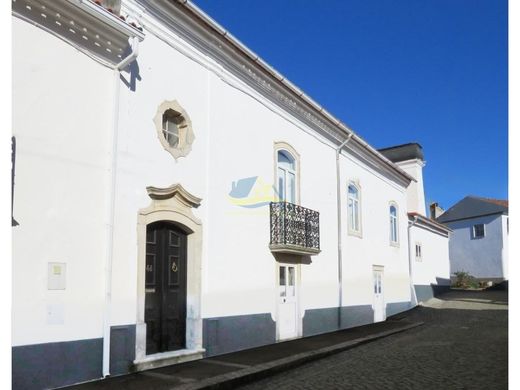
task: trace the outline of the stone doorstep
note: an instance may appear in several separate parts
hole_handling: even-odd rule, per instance
[[[388,336],[409,330],[424,324],[424,322],[417,322],[395,329],[381,332],[368,336],[327,347],[298,354],[284,358],[235,371],[203,380],[196,383],[191,383],[175,387],[176,390],[227,389],[229,389],[276,374],[284,370],[291,368],[341,352]]]
[[[134,361],[134,371],[143,371],[181,363],[202,359],[204,356],[205,349],[200,349],[192,350],[185,349],[168,352],[166,352],[150,355],[143,359]]]

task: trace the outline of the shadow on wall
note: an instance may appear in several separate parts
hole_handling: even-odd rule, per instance
[[[312,263],[312,259],[311,256],[307,255],[298,255],[282,253],[273,253],[273,255],[277,262],[283,263],[296,264],[304,264],[308,265]]]
[[[142,79],[139,71],[139,67],[138,62],[135,60],[128,65],[127,69],[130,73],[130,79],[129,81],[125,79],[121,73],[120,76],[120,80],[133,92],[137,91],[136,90],[137,81],[141,81]],[[122,57],[124,58],[127,54],[128,55],[130,51],[128,48],[127,51]]]

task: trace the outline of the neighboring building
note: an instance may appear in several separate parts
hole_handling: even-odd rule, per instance
[[[442,271],[417,281],[411,279],[409,224],[411,211],[422,215],[410,230],[422,232],[424,260],[437,239],[439,227],[424,219],[424,195],[420,161],[393,163],[288,81],[188,1],[128,0],[111,6],[111,11],[88,0],[13,0],[13,309],[12,324],[13,388],[20,389],[51,388],[199,358],[375,322],[416,305],[414,284],[431,284]]]
[[[481,281],[499,282],[508,279],[508,244],[509,230],[508,201],[471,196],[467,196],[439,216],[436,220],[450,227],[453,231],[450,240],[450,258],[452,277],[454,272],[463,271],[467,272]]]
[[[448,289],[450,284],[449,242],[450,228],[426,217],[426,209],[422,170],[426,164],[422,147],[417,143],[411,143],[378,150],[415,179],[407,188],[408,228],[408,237],[411,273],[417,302],[423,302]]]

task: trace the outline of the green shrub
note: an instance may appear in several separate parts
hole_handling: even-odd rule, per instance
[[[471,276],[468,272],[462,271],[458,271],[453,273],[456,277],[456,279],[454,283],[454,287],[467,289],[468,288],[478,288],[480,287],[479,283],[476,279],[475,277]]]

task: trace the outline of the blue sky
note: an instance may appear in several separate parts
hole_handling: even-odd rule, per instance
[[[446,209],[468,194],[507,199],[508,85],[507,67],[508,53],[507,1],[499,0],[194,0],[198,6],[257,54],[375,147],[380,148],[408,142],[419,142],[423,147],[427,163],[424,175],[427,202],[436,200]]]

